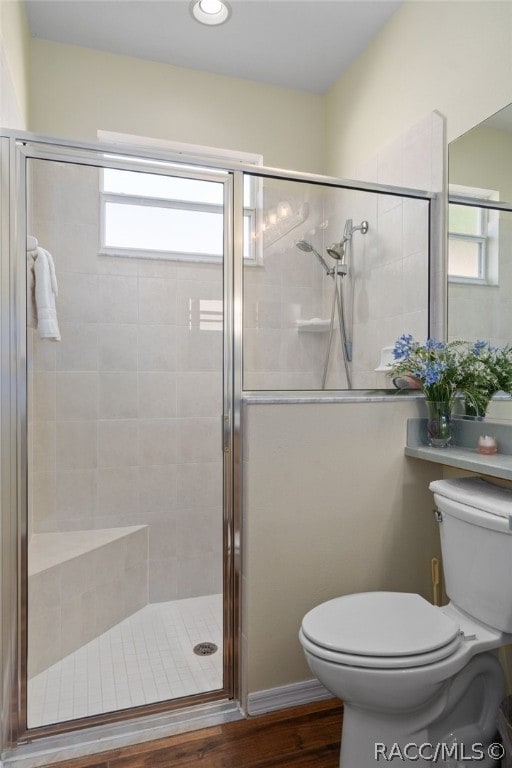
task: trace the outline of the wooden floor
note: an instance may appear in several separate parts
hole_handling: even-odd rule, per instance
[[[92,757],[76,759],[58,763],[56,768],[192,768],[196,766],[203,768],[338,768],[342,715],[342,705],[335,699],[247,719],[99,754]]]

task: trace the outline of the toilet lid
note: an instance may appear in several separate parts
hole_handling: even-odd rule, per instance
[[[423,654],[449,645],[460,633],[460,626],[443,612],[415,593],[372,592],[344,596],[324,603],[311,610],[303,619],[302,630],[305,636],[316,645],[341,653],[378,657],[391,657]]]

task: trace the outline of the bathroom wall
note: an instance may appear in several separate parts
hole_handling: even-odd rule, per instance
[[[354,295],[355,308],[363,307],[355,316],[354,339],[360,338],[363,348],[372,352],[361,365],[360,378],[381,386],[390,382],[384,373],[373,371],[379,360],[378,350],[392,345],[402,333],[409,333],[419,340],[423,340],[428,336],[430,319],[430,334],[443,339],[445,265],[445,244],[442,236],[444,213],[445,143],[445,127],[443,118],[436,112],[432,112],[410,126],[356,170],[357,177],[369,181],[409,188],[424,190],[435,195],[431,205],[432,232],[429,231],[427,204],[420,200],[379,196],[375,214],[376,234],[368,233],[375,241],[376,253],[369,252],[369,257],[361,263],[361,278],[356,274],[355,287],[363,290],[363,296]],[[366,218],[360,210],[354,219]]]
[[[305,662],[297,636],[303,614],[320,602],[347,593],[379,589],[417,591],[431,600],[431,557],[439,554],[438,535],[433,518],[429,482],[442,476],[442,467],[404,457],[406,418],[421,413],[419,402],[390,399],[384,402],[245,404],[244,413],[244,623],[243,650],[247,663],[247,688],[250,693],[311,679],[312,675]]]
[[[316,243],[315,235],[322,234],[324,191],[321,187],[301,183],[261,178],[257,180],[261,204],[256,223],[257,228],[264,224],[265,230],[257,235],[256,248],[257,264],[246,262],[244,266],[244,385],[245,390],[300,389],[317,389],[321,385],[323,347],[319,342],[325,341],[326,334],[302,332],[298,326],[301,321],[320,316],[322,303],[322,269],[313,253],[304,252],[295,247],[295,242],[304,237]],[[278,216],[282,207],[287,215]]]
[[[400,334],[406,331],[418,338],[426,338],[428,326],[428,270],[429,248],[428,205],[426,201],[369,193],[355,193],[347,191],[331,215],[326,215],[330,222],[327,239],[338,240],[343,232],[345,220],[351,218],[354,225],[359,225],[363,219],[368,221],[368,233],[355,232],[348,250],[349,274],[342,282],[348,317],[353,314],[352,337],[353,341],[352,384],[353,389],[388,388],[391,382],[386,374],[375,370],[379,364],[382,349],[393,345]],[[362,180],[405,186],[402,157],[403,137],[392,146],[384,150],[357,175]],[[346,379],[338,337],[332,356],[332,364],[327,381],[328,388],[346,388]],[[427,158],[429,173],[432,153],[432,130],[422,132],[419,125],[410,134],[417,133],[422,154]],[[329,312],[333,287],[324,280],[324,315]],[[423,189],[431,188],[430,177],[428,183],[417,187]],[[424,122],[430,129],[433,118],[429,117]]]
[[[31,47],[31,130],[48,134],[90,140],[96,139],[98,129],[262,154],[266,165],[315,172],[325,172],[324,102],[322,96],[219,75],[40,40],[33,40]]]
[[[369,147],[372,155],[425,115],[436,109],[446,117],[449,142],[512,101],[512,48],[510,44],[510,30],[512,26],[512,4],[498,0],[432,0],[428,3],[407,0],[392,17],[367,48],[326,94],[327,169],[330,174],[349,176],[367,160]]]
[[[29,56],[30,36],[24,3],[20,0],[0,1],[0,127],[7,128],[25,129],[28,124],[29,78]]]
[[[222,591],[222,463],[220,425],[221,402],[222,322],[205,322],[203,300],[222,303],[222,267],[218,265],[98,256],[99,174],[95,168],[32,160],[30,231],[54,256],[59,284],[57,307],[62,340],[57,343],[41,339],[32,331],[31,411],[29,428],[33,434],[33,459],[29,498],[34,533],[147,525],[149,541],[149,601],[156,602]]]

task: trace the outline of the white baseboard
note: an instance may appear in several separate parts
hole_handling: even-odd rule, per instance
[[[250,715],[257,715],[272,711],[305,704],[329,698],[334,698],[330,692],[316,680],[308,680],[301,682],[277,687],[248,694],[247,707],[247,713]]]

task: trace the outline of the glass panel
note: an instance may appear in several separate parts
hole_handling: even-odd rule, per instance
[[[28,382],[28,657],[27,714],[30,728],[153,703],[219,691],[223,688],[223,457],[221,434],[223,399],[223,264],[174,262],[98,255],[100,170],[77,164],[29,160],[27,229],[53,257],[59,288],[55,306],[61,341],[41,337],[43,327],[33,309],[33,284],[44,264],[40,253],[29,255]],[[223,214],[210,215],[207,232],[174,210],[135,207],[118,233],[126,247],[140,246],[142,229],[149,228],[154,248],[167,243],[151,216],[160,216],[180,229],[179,248],[212,248],[222,256]],[[205,655],[194,654],[194,645],[202,643]]]
[[[410,333],[420,340],[428,336],[429,226],[428,201],[301,182],[259,178],[261,193],[255,215],[255,246],[257,265],[244,265],[244,389],[252,390],[382,389],[390,387],[390,381],[380,363],[401,333]]]
[[[477,241],[471,241],[455,238],[449,238],[448,268],[448,275],[453,276],[476,279],[481,278],[481,243]]]
[[[190,253],[221,256],[223,249],[223,213],[211,213],[170,208],[151,207],[133,204],[105,203],[105,246],[111,248],[127,248],[139,250],[167,251],[175,253]]]

